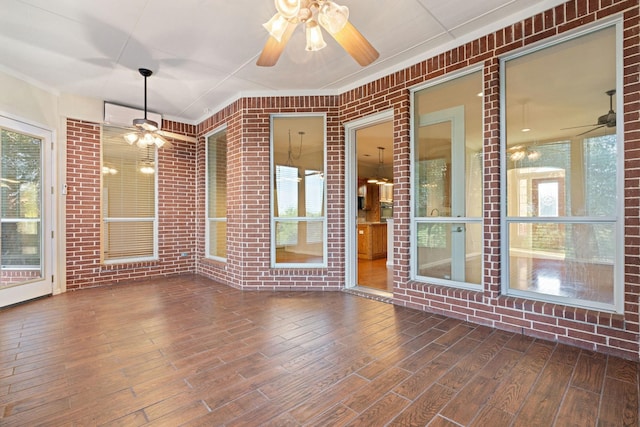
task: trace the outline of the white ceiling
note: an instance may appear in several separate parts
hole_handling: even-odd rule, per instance
[[[148,108],[169,118],[195,124],[241,96],[284,94],[337,94],[402,68],[564,2],[560,0],[344,0],[337,2],[350,8],[350,20],[380,53],[380,59],[363,69],[325,33],[327,48],[317,52],[305,52],[303,30],[297,29],[276,66],[268,69],[254,65],[268,36],[261,25],[275,13],[274,2],[268,0],[0,0],[0,70],[55,92],[76,94],[139,108],[143,107],[143,79],[136,70],[141,67],[151,69],[155,74],[148,79]]]

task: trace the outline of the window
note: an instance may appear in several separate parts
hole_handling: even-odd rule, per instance
[[[503,229],[503,289],[506,294],[600,309],[622,310],[622,278],[621,222],[622,212],[622,168],[616,114],[618,78],[617,63],[617,26],[608,26],[507,58],[503,62],[503,100],[504,122],[503,178],[506,183]]]
[[[226,259],[227,236],[226,229],[227,221],[226,217],[227,213],[227,149],[226,130],[220,130],[207,137],[207,163],[206,167],[207,181],[207,188],[206,192],[207,196],[206,251],[206,256],[215,259],[223,261]]]
[[[474,289],[480,289],[482,278],[482,91],[482,72],[474,71],[413,92],[413,165],[412,258],[412,279],[445,285]]]
[[[153,147],[142,149],[126,143],[123,137],[126,131],[117,127],[103,126],[102,175],[102,214],[103,218],[102,243],[103,262],[108,263],[141,261],[157,259],[157,246],[156,241],[157,229],[156,186],[156,151]]]
[[[272,228],[272,264],[277,267],[292,266],[324,266],[326,262],[326,246],[325,181],[324,177],[325,165],[325,116],[273,116],[271,126],[272,136]]]
[[[0,167],[0,207],[1,219],[0,228],[2,232],[1,245],[1,265],[3,270],[14,269],[39,271],[42,263],[41,257],[42,199],[41,187],[42,179],[42,138],[2,128],[0,130],[1,140],[0,151],[2,159]]]

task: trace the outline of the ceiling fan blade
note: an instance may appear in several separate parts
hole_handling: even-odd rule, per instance
[[[336,33],[330,33],[346,52],[350,55],[363,67],[368,65],[375,61],[379,57],[379,53],[361,33],[347,20],[345,27]]]
[[[197,142],[197,138],[189,136],[171,132],[163,130],[158,131],[158,132],[161,136],[174,139],[195,143]]]
[[[595,126],[599,126],[599,124],[595,123],[596,124],[591,124],[576,126],[570,127],[560,128],[560,130],[567,130],[580,128],[587,127]]]
[[[605,126],[606,125],[601,125],[584,132],[577,135],[575,136],[581,136],[594,131],[601,128]]]
[[[288,23],[286,29],[279,42],[272,36],[269,37],[256,63],[259,66],[269,67],[275,65],[284,49],[297,25],[297,24]]]

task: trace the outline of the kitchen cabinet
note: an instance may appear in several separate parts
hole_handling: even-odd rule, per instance
[[[376,259],[385,258],[387,255],[387,223],[360,223],[358,226],[358,257],[362,259]]]

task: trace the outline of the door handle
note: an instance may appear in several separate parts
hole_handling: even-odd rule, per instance
[[[462,232],[464,231],[463,227],[460,226],[452,228],[451,232],[453,233],[454,232]]]

